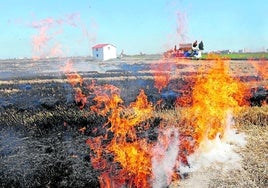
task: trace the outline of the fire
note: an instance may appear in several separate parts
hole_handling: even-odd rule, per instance
[[[268,64],[267,60],[261,60],[257,61],[249,60],[251,64],[256,70],[259,76],[260,76],[264,79],[267,79],[268,77]]]
[[[75,94],[75,101],[78,105],[80,109],[83,109],[85,105],[87,102],[87,96],[86,98],[85,94],[83,94],[81,89],[79,88],[74,88]]]
[[[147,119],[152,116],[152,105],[148,101],[144,91],[142,89],[136,101],[125,107],[122,100],[119,95],[118,90],[112,89],[107,85],[102,88],[95,89],[98,94],[94,99],[97,103],[91,107],[92,110],[108,117],[108,121],[105,125],[108,131],[113,132],[113,137],[108,145],[103,145],[101,140],[108,139],[107,134],[101,138],[91,138],[88,143],[93,150],[98,154],[91,160],[98,165],[98,169],[103,169],[100,179],[101,187],[114,187],[116,182],[116,186],[131,185],[138,187],[150,187],[149,181],[154,173],[156,178],[162,175],[156,167],[152,168],[152,161],[156,164],[165,163],[165,160],[173,160],[172,164],[166,169],[166,184],[179,176],[173,171],[178,167],[179,161],[183,165],[188,165],[187,157],[198,149],[204,147],[206,140],[214,140],[218,134],[223,139],[225,132],[229,113],[235,113],[239,112],[240,106],[244,104],[244,96],[245,88],[243,84],[229,75],[228,68],[228,62],[217,58],[214,66],[210,71],[200,73],[194,80],[192,92],[187,94],[192,104],[183,108],[181,121],[178,126],[184,126],[184,130],[178,133],[178,129],[169,127],[171,125],[164,125],[159,131],[158,144],[150,144],[143,138],[139,138],[136,133],[136,126]],[[113,156],[112,163],[103,157],[108,153]],[[116,168],[115,163],[121,164]],[[173,131],[168,133],[168,129]],[[91,88],[97,87],[93,85]]]
[[[90,107],[91,110],[99,114],[100,115],[105,116],[111,109],[115,109],[119,104],[123,103],[123,100],[119,97],[120,92],[119,88],[116,87],[112,85],[107,84],[103,86],[98,86],[95,81],[91,81],[93,82],[88,86],[87,87],[94,96],[95,96],[93,100],[96,104]]]
[[[190,79],[186,79],[187,84],[186,82],[184,85],[180,86],[180,90],[182,94],[181,96],[176,99],[176,104],[177,106],[186,107],[191,106],[193,102],[192,96],[192,92],[195,81],[195,78],[188,78]]]
[[[108,122],[103,126],[107,126],[109,131],[113,132],[113,137],[108,145],[102,145],[101,142],[104,138],[109,138],[107,134],[103,136],[89,139],[87,143],[96,153],[92,160],[94,167],[98,167],[99,164],[105,164],[100,167],[105,169],[104,170],[100,178],[101,187],[112,187],[116,181],[118,186],[126,184],[138,187],[148,187],[149,185],[148,180],[151,174],[151,156],[150,151],[151,145],[144,139],[138,139],[136,133],[135,126],[139,125],[139,124],[152,116],[153,107],[148,101],[146,95],[142,89],[136,100],[127,107],[123,106],[123,101],[115,91],[113,87],[107,92],[109,85],[105,85],[104,93],[95,97],[93,100],[97,102],[95,106],[91,106],[91,109],[103,116],[104,115],[108,116]],[[102,156],[107,152],[113,155],[113,163],[110,163]],[[120,164],[120,169],[115,170],[115,165],[116,163]],[[97,86],[97,94],[100,90]]]
[[[228,68],[228,61],[223,61],[217,56],[209,54],[208,59],[216,59],[214,67],[206,72],[202,71],[194,78],[189,78],[187,85],[181,86],[182,96],[176,100],[178,105],[183,107],[179,123],[175,122],[170,125],[163,122],[161,127],[158,127],[158,134],[157,141],[153,142],[137,134],[137,129],[141,129],[145,131],[151,127],[147,120],[153,117],[153,106],[148,100],[144,90],[141,90],[136,100],[126,107],[120,96],[120,89],[110,84],[101,85],[97,85],[95,80],[84,88],[85,84],[83,79],[77,72],[73,70],[72,63],[69,59],[64,69],[67,80],[74,89],[75,101],[82,110],[86,105],[90,103],[90,112],[95,113],[107,120],[102,126],[103,130],[98,136],[88,138],[86,142],[89,146],[91,150],[90,157],[92,165],[100,173],[99,180],[101,188],[109,188],[126,186],[129,187],[151,187],[152,182],[162,178],[164,173],[164,186],[168,185],[174,178],[179,178],[177,172],[179,165],[188,165],[188,156],[193,153],[199,148],[204,148],[207,140],[211,140],[224,137],[229,119],[230,113],[235,114],[239,112],[241,106],[245,104],[244,99],[246,89],[243,84],[229,75]],[[33,37],[33,47],[35,58],[38,59],[47,55],[57,56],[62,53],[61,45],[57,44],[49,51],[47,50],[54,38],[50,35],[53,26],[65,24],[76,27],[75,19],[77,15],[73,14],[64,19],[45,19],[31,26],[39,30],[38,34]],[[171,60],[167,58],[161,60],[150,67],[154,78],[154,86],[160,92],[169,85],[172,78],[172,71],[180,62],[176,59]],[[252,63],[255,68],[264,79],[267,79],[267,61],[262,61]],[[178,13],[179,26],[177,32],[183,40],[186,38],[184,24],[185,20],[185,16]],[[83,134],[88,130],[85,126],[78,130]],[[165,54],[169,57],[172,56],[172,50]],[[89,91],[89,97],[84,93],[84,89]],[[98,132],[98,128],[93,128],[92,133]],[[157,103],[159,107],[161,103],[161,98]],[[65,122],[63,126],[68,126]],[[72,157],[77,158],[74,154]],[[88,36],[88,32],[84,33]]]
[[[161,90],[167,86],[170,80],[171,75],[171,71],[174,65],[170,62],[168,62],[168,59],[162,59],[158,62],[157,62],[151,66],[151,67],[153,74],[154,78],[155,88],[157,88],[160,93],[161,91]]]
[[[64,68],[63,69],[64,72],[66,76],[68,81],[72,86],[73,87],[75,87],[78,83],[81,87],[82,86],[83,80],[81,76],[73,70],[73,63],[72,61],[68,59]]]
[[[87,87],[94,96],[93,100],[94,104],[90,108],[91,111],[107,118],[107,122],[103,126],[107,131],[100,136],[89,138],[87,143],[93,151],[91,155],[91,161],[94,168],[100,170],[100,174],[99,179],[101,187],[118,187],[122,186],[151,187],[151,184],[157,184],[157,178],[164,178],[165,183],[160,185],[167,185],[172,181],[179,178],[179,174],[176,171],[180,165],[189,165],[188,160],[188,156],[195,152],[199,148],[204,148],[207,140],[214,140],[219,134],[221,139],[224,137],[228,122],[228,117],[230,113],[236,114],[244,103],[244,93],[246,90],[243,84],[229,75],[228,61],[216,58],[214,67],[207,71],[199,73],[197,77],[188,81],[193,87],[189,92],[185,94],[185,105],[183,108],[180,121],[176,126],[175,122],[171,125],[162,123],[158,131],[159,134],[157,143],[148,142],[146,138],[142,138],[138,136],[136,131],[139,125],[143,125],[142,130],[146,130],[151,126],[145,121],[153,116],[153,106],[148,100],[144,90],[141,90],[135,102],[132,102],[129,106],[125,106],[123,101],[120,96],[120,91],[117,87],[107,84],[99,86],[94,81]],[[164,173],[158,168],[161,164],[165,164]],[[165,85],[154,85],[161,90]],[[186,86],[182,88],[190,88]]]
[[[246,90],[245,86],[240,82],[229,75],[228,70],[228,62],[217,58],[216,61],[215,67],[210,70],[206,75],[202,75],[198,76],[192,92],[192,106],[183,112],[183,116],[186,120],[193,128],[193,138],[196,142],[196,148],[204,141],[208,139],[211,140],[215,138],[218,134],[223,138],[227,123],[226,118],[229,112],[236,114],[240,108],[240,106],[244,104],[244,94]]]
[[[147,187],[150,185],[148,180],[149,180],[151,173],[151,160],[150,147],[148,147],[148,145],[145,140],[130,142],[131,143],[123,142],[121,143],[117,141],[113,140],[110,145],[108,149],[115,155],[114,160],[120,163],[122,167],[122,169],[119,176],[120,177],[126,181],[131,181],[127,184],[131,185],[135,185],[137,187]],[[123,174],[123,178],[122,177]]]
[[[102,188],[111,187],[109,188],[126,186],[141,187],[151,187],[153,184],[158,185],[157,178],[164,179],[164,183],[160,185],[166,186],[175,179],[179,179],[179,175],[177,171],[180,165],[189,166],[188,157],[198,149],[205,148],[206,141],[224,137],[228,122],[229,113],[235,114],[239,112],[241,106],[245,104],[244,99],[246,89],[244,85],[236,79],[231,77],[228,69],[229,63],[216,57],[215,66],[209,70],[199,69],[202,71],[195,77],[188,78],[189,85],[182,86],[181,90],[186,90],[182,98],[176,100],[182,108],[181,116],[178,122],[173,122],[171,125],[165,122],[161,122],[161,127],[158,127],[158,140],[154,142],[148,140],[148,138],[140,136],[137,132],[138,129],[145,131],[150,128],[149,119],[153,117],[153,110],[156,108],[148,100],[144,90],[141,90],[135,101],[126,106],[123,100],[120,96],[120,89],[110,84],[98,85],[96,81],[92,81],[86,88],[90,96],[85,96],[81,87],[85,85],[81,76],[72,70],[71,62],[68,62],[65,69],[67,79],[74,88],[76,101],[79,105],[81,109],[88,103],[90,107],[90,112],[98,115],[108,120],[101,126],[102,130],[100,135],[88,138],[87,143],[91,150],[90,155],[92,166],[100,172],[99,181]],[[173,66],[165,64],[166,70],[164,75],[155,74],[155,87],[160,91],[170,83],[170,73]],[[84,126],[79,131],[83,133],[87,130]],[[98,132],[98,128],[94,128],[92,132]],[[165,168],[159,170],[158,166]],[[159,64],[156,69],[160,67]]]
[[[74,89],[75,93],[75,101],[78,105],[80,109],[84,108],[87,102],[87,98],[85,94],[83,94],[81,87],[83,83],[83,80],[81,76],[73,70],[72,65],[72,61],[68,60],[67,61],[65,67],[64,66],[63,70],[66,76],[68,83],[70,83]]]

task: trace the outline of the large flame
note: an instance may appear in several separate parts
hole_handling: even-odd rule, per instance
[[[177,99],[177,104],[182,107],[181,117],[171,124],[163,122],[157,131],[158,135],[157,141],[148,141],[148,138],[137,135],[137,129],[144,131],[150,128],[150,124],[147,120],[153,117],[153,106],[148,100],[144,90],[141,90],[136,100],[126,107],[120,96],[120,89],[112,85],[107,84],[103,85],[98,85],[94,81],[84,89],[85,84],[82,77],[72,69],[72,62],[68,60],[64,69],[67,80],[74,89],[74,94],[75,100],[81,110],[88,103],[92,104],[90,108],[91,113],[96,113],[102,118],[106,118],[107,122],[103,123],[101,133],[89,138],[87,142],[91,149],[91,162],[93,167],[100,173],[99,180],[101,188],[109,188],[126,186],[129,187],[136,187],[167,186],[174,178],[178,178],[177,173],[178,165],[188,165],[188,156],[193,153],[198,149],[205,150],[207,141],[217,139],[219,140],[225,136],[228,123],[230,120],[230,113],[235,114],[239,112],[241,106],[245,104],[244,98],[246,89],[240,81],[231,77],[229,73],[228,64],[227,60],[223,61],[218,56],[210,55],[207,57],[215,60],[215,66],[210,70],[202,69],[197,75],[197,77],[185,79],[188,83],[179,87],[182,92],[182,96]],[[59,19],[57,20],[50,18],[42,20],[38,23],[33,23],[32,27],[38,29],[38,34],[33,37],[33,47],[35,59],[39,59],[48,55],[57,56],[63,53],[59,44],[50,43],[54,38],[51,34],[51,28],[56,25],[68,24],[66,25],[76,26],[75,18],[78,18],[76,14],[72,14],[65,19]],[[151,66],[154,83],[155,88],[160,92],[169,85],[172,78],[172,71],[181,60],[176,59],[170,60],[169,57],[172,57],[172,50],[166,53],[166,59],[163,59]],[[252,61],[252,64],[263,79],[267,79],[267,61]],[[185,15],[178,13],[178,17],[179,25],[177,31],[179,36],[183,41],[187,38],[185,30]],[[86,88],[91,96],[89,97],[83,92]],[[85,126],[79,130],[85,133]],[[159,179],[163,179],[164,183],[158,183]],[[55,46],[50,50],[46,49],[50,46]],[[92,101],[87,101],[91,97]],[[157,103],[161,103],[160,99]],[[88,33],[84,32],[88,36]]]
[[[101,188],[112,187],[132,186],[138,187],[165,186],[169,184],[174,178],[178,180],[179,176],[177,170],[179,165],[188,165],[188,156],[193,153],[198,149],[205,148],[206,141],[224,137],[228,122],[228,117],[230,113],[235,114],[239,112],[241,106],[244,105],[244,95],[246,90],[243,84],[238,80],[230,76],[229,71],[229,62],[216,56],[214,66],[210,69],[201,69],[197,76],[189,78],[188,85],[181,87],[187,89],[182,99],[176,100],[183,106],[180,118],[170,124],[165,121],[161,122],[161,127],[158,128],[158,138],[157,142],[148,141],[146,137],[138,136],[137,130],[146,131],[150,126],[149,120],[153,115],[153,106],[148,100],[144,90],[141,90],[135,101],[126,106],[120,96],[120,89],[112,85],[106,84],[98,86],[94,80],[87,88],[91,97],[86,96],[82,91],[83,80],[78,74],[70,71],[70,65],[66,66],[67,78],[74,88],[76,99],[85,104],[89,98],[92,98],[90,109],[91,113],[95,113],[102,117],[106,118],[107,122],[103,124],[101,134],[88,138],[87,143],[91,149],[91,160],[93,167],[100,172],[99,180]],[[156,81],[155,87],[160,91],[169,84],[171,66],[165,66],[170,70],[164,74],[165,80],[158,79],[160,75],[155,75]],[[164,171],[158,169],[162,164],[166,164]],[[158,178],[163,179],[164,183],[158,183]],[[162,66],[159,65],[156,69]]]
[[[135,127],[145,120],[151,117],[153,107],[148,101],[143,89],[140,93],[137,97],[137,100],[126,107],[123,105],[123,101],[117,93],[112,92],[110,93],[100,94],[94,98],[96,105],[90,108],[99,114],[108,116],[108,122],[104,125],[110,128],[107,129],[113,133],[113,137],[108,145],[102,145],[101,142],[106,136],[106,140],[108,136],[107,134],[103,136],[89,139],[87,143],[90,145],[91,149],[95,150],[96,155],[92,157],[93,167],[100,169],[104,169],[101,175],[100,180],[101,187],[112,187],[122,185],[132,185],[138,187],[149,187],[149,180],[151,173],[151,157],[150,150],[151,146],[145,139],[137,138]],[[107,152],[113,155],[113,163],[110,163],[102,156]],[[121,167],[116,168],[114,164],[118,163]],[[105,85],[106,89],[101,91],[107,91],[108,85]],[[114,91],[113,85],[112,88],[110,91]]]
[[[241,105],[245,104],[244,98],[244,94],[246,90],[245,86],[239,81],[233,78],[229,75],[228,68],[228,61],[224,61],[217,57],[214,67],[206,73],[199,75],[194,86],[192,94],[192,106],[188,108],[183,111],[183,118],[185,118],[187,123],[193,127],[192,135],[196,143],[196,148],[204,141],[208,139],[210,140],[214,139],[218,135],[223,138],[227,123],[226,118],[229,112],[236,113],[239,111]]]

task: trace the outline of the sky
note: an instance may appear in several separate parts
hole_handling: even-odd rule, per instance
[[[268,4],[266,0],[225,0],[221,1],[211,0],[113,0],[56,0],[52,1],[46,0],[10,0],[0,2],[1,11],[0,22],[0,28],[1,32],[0,39],[0,59],[9,58],[55,56],[84,56],[91,55],[91,47],[100,43],[110,43],[117,47],[118,55],[123,50],[125,54],[139,54],[140,52],[148,54],[161,53],[172,48],[180,43],[189,43],[195,40],[199,41],[203,40],[205,51],[212,51],[229,49],[236,51],[240,49],[245,49],[253,51],[268,49],[268,23],[267,14]]]

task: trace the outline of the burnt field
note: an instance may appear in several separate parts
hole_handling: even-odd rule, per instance
[[[156,60],[136,59],[125,59],[106,62],[94,62],[85,58],[75,58],[73,62],[72,72],[64,72],[65,59],[61,59],[33,61],[29,60],[1,60],[0,94],[0,187],[100,187],[98,178],[101,171],[93,168],[89,154],[92,152],[86,142],[89,137],[94,137],[107,133],[103,126],[108,118],[95,113],[90,108],[94,103],[93,99],[97,95],[91,93],[89,86],[93,83],[100,86],[111,85],[120,89],[120,95],[126,106],[136,99],[142,89],[154,107],[155,115],[144,123],[150,124],[152,128],[142,132],[142,123],[137,126],[140,137],[146,137],[147,142],[156,140],[158,135],[156,130],[160,121],[178,116],[173,114],[175,110],[184,106],[174,106],[177,100],[191,94],[194,82],[192,78],[196,75],[199,68],[208,68],[213,65],[212,61],[205,61],[185,60],[179,63],[174,63],[168,70],[171,74],[168,84],[160,90],[155,87],[155,73],[165,75],[169,61],[163,64]],[[234,178],[226,174],[215,182],[216,175],[209,178],[215,181],[208,183],[212,188],[221,185],[242,187],[248,185],[252,187],[267,187],[267,143],[267,112],[268,93],[268,78],[258,72],[257,68],[245,61],[233,61],[230,65],[230,73],[236,78],[245,83],[248,87],[250,95],[244,97],[251,107],[243,112],[238,119],[238,127],[250,135],[248,147],[242,151],[244,163],[240,184],[233,179],[239,177],[239,172],[233,172]],[[75,85],[70,84],[67,76],[76,72],[83,78],[83,82]],[[80,88],[87,98],[87,102],[77,99],[75,87]],[[262,149],[256,148],[259,153],[252,155],[254,143]],[[259,141],[253,138],[260,136]],[[186,104],[191,106],[191,100]],[[253,126],[257,127],[256,131]]]

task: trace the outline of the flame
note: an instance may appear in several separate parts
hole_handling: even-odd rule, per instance
[[[80,109],[83,109],[87,102],[87,98],[85,94],[83,94],[81,89],[79,88],[74,88],[75,94],[75,101],[78,105]]]
[[[77,73],[74,71],[73,66],[73,62],[69,59],[68,59],[64,68],[63,69],[64,72],[67,78],[67,80],[74,88],[78,83],[81,87],[82,86],[83,80],[81,76]]]
[[[101,90],[100,87],[94,87],[94,82],[89,88],[94,88],[98,95],[93,100],[97,102],[95,106],[91,106],[91,110],[96,112],[103,116],[104,115],[108,116],[108,121],[104,126],[111,126],[107,129],[112,132],[114,135],[112,139],[108,145],[104,145],[101,143],[104,138],[108,138],[108,135],[89,139],[87,143],[96,154],[92,159],[93,167],[100,169],[104,169],[101,175],[100,180],[101,187],[114,187],[114,183],[116,182],[117,186],[126,184],[130,185],[134,185],[137,187],[148,187],[149,185],[148,180],[151,174],[151,156],[150,151],[151,145],[144,139],[138,139],[136,133],[135,127],[139,124],[152,116],[153,107],[148,101],[146,96],[143,90],[140,91],[136,101],[132,103],[127,107],[123,106],[123,101],[118,94],[116,88],[110,85],[106,85]],[[114,162],[110,163],[102,157],[107,152],[112,153]],[[115,163],[119,163],[121,168],[114,173]],[[102,91],[102,93],[98,92]]]
[[[190,90],[185,93],[186,104],[183,108],[180,121],[177,127],[172,128],[171,125],[163,123],[159,130],[158,140],[156,144],[148,142],[145,138],[141,138],[137,136],[136,128],[152,116],[154,107],[147,99],[144,90],[141,90],[135,102],[133,102],[128,106],[124,106],[124,102],[120,97],[120,93],[119,88],[108,84],[101,86],[96,85],[95,80],[87,87],[94,95],[93,101],[96,103],[89,108],[94,112],[102,116],[107,117],[107,122],[103,125],[107,130],[105,134],[97,137],[89,138],[87,143],[92,150],[91,159],[93,167],[102,171],[99,180],[102,187],[119,187],[125,185],[139,187],[151,187],[150,181],[155,182],[155,178],[161,177],[162,175],[158,168],[151,166],[163,163],[167,163],[169,167],[165,169],[165,179],[163,185],[167,185],[175,179],[180,179],[175,169],[178,169],[179,164],[188,165],[188,156],[193,153],[199,148],[204,148],[206,141],[215,139],[219,134],[222,139],[224,137],[228,122],[227,116],[231,112],[235,114],[240,111],[241,106],[245,104],[244,95],[246,88],[240,81],[231,77],[228,70],[229,62],[221,60],[218,56],[212,56],[215,60],[215,66],[209,70],[200,69],[201,72],[196,77],[189,81],[189,85],[182,88]],[[145,131],[150,125],[146,125],[142,127]],[[162,89],[162,86],[157,89]],[[172,162],[166,162],[171,160]]]
[[[83,127],[78,130],[83,134],[85,133],[86,129],[86,127]]]
[[[155,84],[154,85],[158,90],[158,92],[162,92],[160,91],[167,86],[170,81],[171,73],[171,71],[174,65],[170,62],[168,62],[168,59],[163,59],[158,62],[157,62],[151,66],[153,77],[154,75],[154,80]]]
[[[165,170],[163,186],[167,185],[172,181],[179,178],[177,171],[179,165],[189,165],[187,160],[188,156],[200,148],[205,148],[206,141],[215,139],[219,134],[221,139],[224,137],[228,122],[227,116],[231,113],[235,114],[239,112],[241,106],[245,104],[244,99],[246,88],[240,81],[230,76],[229,71],[229,62],[226,60],[222,60],[217,56],[213,56],[215,66],[208,70],[201,68],[196,77],[189,77],[185,83],[189,83],[179,89],[183,92],[182,97],[176,101],[183,109],[181,113],[180,122],[171,125],[163,123],[158,131],[158,140],[156,143],[150,142],[137,134],[137,129],[147,130],[150,126],[147,120],[153,117],[153,109],[155,109],[148,100],[144,90],[141,90],[135,101],[126,106],[120,96],[120,89],[115,86],[109,84],[99,85],[93,80],[86,88],[91,96],[87,97],[83,92],[82,87],[84,85],[82,77],[73,70],[71,61],[67,61],[65,71],[68,82],[74,87],[75,95],[75,100],[79,105],[81,109],[89,102],[91,112],[103,117],[107,120],[102,126],[103,130],[101,134],[97,136],[88,138],[87,143],[91,149],[90,155],[92,166],[100,172],[99,181],[102,188],[109,188],[126,186],[135,187],[152,187],[151,183],[155,183],[156,178],[161,177],[162,173],[153,165],[169,164]],[[159,92],[170,83],[171,72],[173,67],[172,63],[162,61],[154,67],[153,73],[155,77],[155,86]],[[87,129],[84,127],[78,130],[83,134]],[[156,105],[161,106],[161,99]],[[96,133],[98,128],[96,128],[91,131]],[[92,102],[87,100],[92,98]]]
[[[260,76],[264,79],[267,79],[268,77],[268,64],[267,60],[263,59],[263,60],[256,61],[250,60],[249,61],[251,64],[256,70],[259,76]]]
[[[195,78],[191,78],[189,79],[185,79],[185,83],[181,86],[180,87],[181,96],[176,99],[176,106],[187,107],[191,106],[193,102],[192,95],[193,87],[195,82]]]
[[[151,159],[150,148],[146,142],[146,141],[142,139],[142,140],[131,142],[130,143],[113,140],[108,148],[113,154],[114,152],[114,160],[120,163],[122,167],[120,174],[122,180],[122,174],[125,179],[126,182],[126,180],[130,181],[129,185],[134,185],[137,187],[148,187],[149,185],[148,179],[150,178],[151,172]]]
[[[93,100],[96,104],[90,107],[90,109],[94,112],[98,113],[100,115],[105,116],[111,109],[115,109],[118,105],[118,104],[123,103],[123,101],[120,97],[120,89],[112,85],[106,84],[102,86],[100,86],[96,85],[96,81],[92,81],[92,83],[86,87],[90,90],[91,94],[95,96]]]
[[[224,61],[216,56],[216,63],[215,67],[210,70],[206,75],[200,75],[197,79],[193,89],[192,98],[193,102],[192,107],[186,109],[183,113],[183,117],[186,118],[189,123],[193,128],[193,137],[196,142],[196,148],[204,141],[208,139],[211,140],[215,138],[219,133],[220,137],[224,137],[224,132],[226,128],[227,123],[226,117],[230,111],[235,114],[240,111],[240,106],[245,104],[244,98],[244,94],[246,91],[246,87],[239,81],[233,78],[229,75],[228,68],[228,61]]]
[[[268,79],[268,61],[266,59],[254,60],[249,59],[249,63],[255,68],[257,75],[254,75],[261,80],[255,81],[251,81],[251,83],[250,84],[256,88],[254,88],[251,89],[251,94],[258,91],[258,87],[261,88],[262,88],[268,91],[268,87],[267,83]],[[267,105],[267,100],[262,100],[261,103],[262,107],[263,106]]]
[[[80,109],[83,109],[87,102],[87,96],[84,94],[83,93],[81,87],[83,83],[83,79],[78,73],[74,71],[72,65],[73,65],[72,61],[68,59],[66,63],[65,67],[63,67],[63,70],[66,76],[68,83],[70,83],[73,88],[74,88],[75,96],[75,101],[78,105]]]

